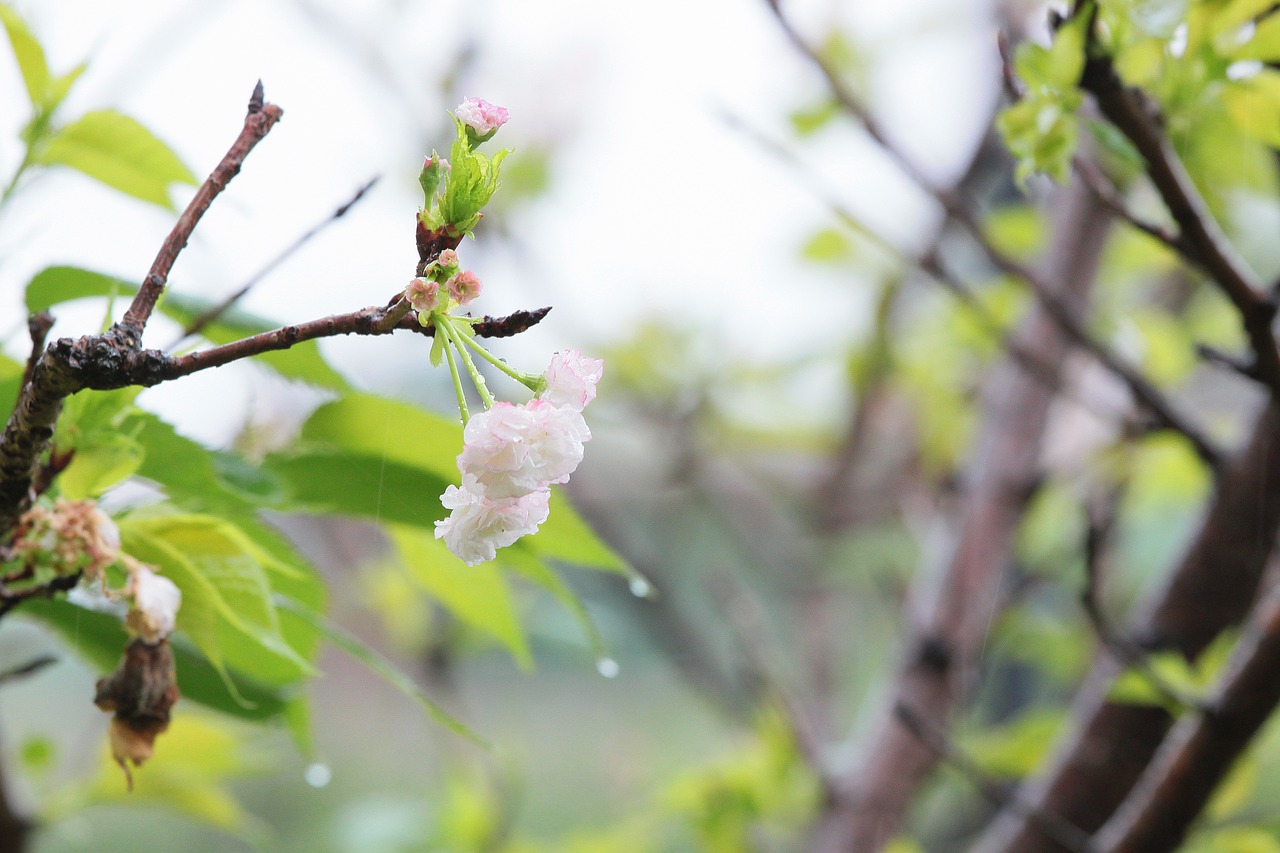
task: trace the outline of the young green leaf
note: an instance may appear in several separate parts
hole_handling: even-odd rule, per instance
[[[50,86],[50,75],[44,52],[39,42],[23,20],[11,6],[5,3],[0,3],[0,20],[7,34],[32,105],[38,111],[45,105]]]
[[[99,110],[87,113],[75,121],[59,129],[44,141],[34,153],[33,162],[45,165],[64,165],[75,169],[105,184],[137,198],[173,210],[167,189],[174,183],[196,184],[195,177],[170,148],[134,119],[113,110]]]

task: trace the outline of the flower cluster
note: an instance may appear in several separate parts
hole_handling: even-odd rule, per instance
[[[556,354],[540,380],[538,396],[522,405],[496,401],[488,410],[469,419],[464,430],[464,449],[457,459],[462,478],[462,486],[449,486],[441,500],[451,516],[436,523],[436,538],[443,539],[450,550],[471,566],[494,559],[498,548],[508,546],[521,537],[535,532],[548,516],[549,485],[566,482],[583,458],[583,444],[592,437],[581,411],[593,399],[604,368],[601,360],[588,358],[575,349]]]
[[[418,314],[419,321],[424,327],[432,323],[432,312],[446,312],[455,307],[465,306],[478,297],[482,290],[482,282],[473,271],[461,269],[456,250],[446,248],[432,261],[426,265],[422,275],[412,279],[405,289],[405,298]]]

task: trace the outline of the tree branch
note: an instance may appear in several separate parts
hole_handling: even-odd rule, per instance
[[[30,503],[41,455],[48,446],[64,398],[84,389],[107,390],[138,385],[146,387],[271,351],[285,349],[307,340],[340,335],[380,335],[408,329],[431,337],[435,330],[421,327],[408,312],[409,306],[397,296],[385,307],[373,307],[280,328],[231,343],[177,357],[160,350],[138,350],[113,330],[101,335],[59,339],[48,347],[37,362],[0,437],[0,531],[8,531]],[[485,337],[505,337],[518,334],[537,324],[551,309],[544,308],[533,311],[519,311],[502,318],[485,317],[473,325],[476,334]]]
[[[1265,293],[1264,287],[1223,234],[1154,116],[1154,107],[1138,91],[1126,88],[1116,73],[1110,57],[1100,53],[1090,25],[1087,36],[1085,68],[1080,82],[1081,88],[1092,93],[1101,113],[1131,141],[1146,163],[1146,171],[1180,230],[1174,244],[1185,258],[1208,275],[1236,307],[1253,350],[1258,379],[1280,400],[1280,352],[1270,328],[1278,307]]]
[[[1165,741],[1128,799],[1096,836],[1099,850],[1115,853],[1152,853],[1176,849],[1222,780],[1280,702],[1280,620],[1280,588],[1273,588],[1254,610],[1208,707],[1179,721]]]
[[[153,310],[166,285],[169,273],[179,254],[186,245],[194,229],[215,198],[239,172],[247,155],[265,136],[282,116],[283,110],[276,105],[263,102],[263,88],[260,80],[255,87],[241,132],[226,154],[198,190],[163,243],[148,273],[119,326],[121,333],[131,340],[133,347],[139,347],[142,334]]]
[[[1246,445],[1237,452],[1219,479],[1200,526],[1165,585],[1143,608],[1130,635],[1145,649],[1176,651],[1193,660],[1221,631],[1243,619],[1253,601],[1280,528],[1280,404],[1272,403],[1261,411]],[[1173,722],[1162,708],[1110,702],[1108,693],[1121,665],[1109,657],[1098,660],[1073,702],[1068,725],[1057,754],[1038,781],[1028,784],[1028,796],[1041,810],[1053,813],[1090,832],[1102,826],[1132,789]],[[1061,853],[1061,847],[1017,815],[1006,811],[992,824],[972,849],[978,853]]]
[[[1000,250],[990,241],[977,217],[956,192],[935,184],[891,142],[865,107],[843,81],[836,69],[796,33],[774,0],[768,1],[784,31],[795,46],[822,72],[833,95],[844,109],[859,122],[870,136],[913,182],[935,199],[949,217],[965,231],[997,269],[1026,283],[1048,314],[1075,343],[1126,384],[1137,401],[1154,417],[1158,424],[1182,434],[1190,441],[1199,456],[1216,471],[1220,456],[1202,431],[1177,412],[1176,408],[1140,371],[1126,363],[1090,334],[1084,324],[1055,293],[1051,277],[1044,276]]]

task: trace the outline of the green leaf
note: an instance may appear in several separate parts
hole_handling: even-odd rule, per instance
[[[119,524],[124,551],[143,561],[156,566],[182,590],[183,598],[177,623],[221,672],[227,666],[247,672],[266,684],[281,685],[314,675],[315,667],[286,641],[272,598],[273,592],[266,567],[276,561],[231,523],[214,517],[190,514],[126,518]],[[271,571],[287,571],[286,567],[274,566]]]
[[[276,601],[281,609],[293,612],[309,622],[329,640],[398,690],[421,705],[432,718],[452,731],[487,749],[492,748],[488,742],[459,720],[448,713],[428,696],[422,688],[394,664],[337,625],[285,598],[281,598]]]
[[[289,701],[280,688],[263,685],[241,675],[234,678],[239,700],[228,691],[223,677],[193,645],[176,636],[171,641],[179,687],[182,698],[231,715],[253,720],[266,720],[283,714]],[[117,667],[130,639],[117,615],[84,609],[65,600],[33,600],[25,602],[16,613],[38,621],[53,629],[73,651],[103,675]]]
[[[46,310],[61,303],[81,298],[100,297],[131,296],[137,292],[138,285],[119,278],[79,268],[66,266],[53,266],[40,271],[28,283],[25,295],[27,311],[33,313]]]
[[[587,639],[594,657],[598,660],[608,656],[608,651],[601,633],[581,600],[554,570],[544,562],[519,548],[508,548],[499,552],[497,562],[505,569],[511,569],[551,593],[577,620]]]
[[[1257,25],[1252,38],[1232,54],[1232,58],[1238,60],[1252,59],[1267,62],[1280,62],[1280,14],[1273,13]]]
[[[458,475],[456,457],[463,447],[462,427],[454,418],[444,418],[407,403],[365,394],[351,394],[320,406],[303,426],[300,437],[302,442],[311,442],[426,469],[450,481]]]
[[[161,806],[232,834],[256,849],[264,849],[267,836],[263,826],[240,805],[228,783],[235,777],[261,773],[274,763],[242,728],[225,721],[196,714],[179,713],[157,742],[155,753],[142,770],[134,773],[133,789],[125,787],[118,767],[106,753],[105,742],[99,772],[91,780],[64,788],[46,805],[48,813],[41,816],[53,823],[93,804],[119,806]]]
[[[352,453],[337,449],[319,447],[269,455],[262,463],[263,470],[279,478],[286,494],[278,509],[316,513],[347,515],[429,528],[446,513],[439,499],[451,481],[424,469],[411,467],[377,456]]]
[[[0,414],[7,416],[12,411],[20,391],[25,365],[0,353]]]
[[[548,519],[534,536],[519,540],[518,545],[522,543],[541,558],[558,560],[581,567],[619,573],[631,577],[638,577],[629,565],[598,538],[559,490],[553,488]]]
[[[466,566],[429,532],[397,525],[387,525],[386,529],[410,575],[416,583],[464,622],[492,636],[504,645],[523,669],[532,666],[532,657],[505,579],[494,565]]]
[[[1280,148],[1280,71],[1265,69],[1257,74],[1223,88],[1221,95],[1228,114],[1237,127],[1246,135],[1274,148]]]
[[[112,110],[97,110],[89,113],[54,132],[34,153],[33,161],[46,165],[64,165],[78,170],[92,178],[134,197],[170,209],[174,209],[167,190],[172,183],[196,184],[195,177],[170,148],[134,119]]]
[[[818,102],[792,112],[789,119],[796,134],[801,137],[809,136],[820,130],[841,114],[842,110],[839,103],[833,98],[824,98]]]
[[[96,497],[133,474],[139,469],[145,455],[143,445],[127,435],[105,435],[87,445],[77,448],[70,464],[59,476],[57,483],[61,495],[70,499],[82,499]]]
[[[49,89],[49,70],[43,49],[37,39],[14,9],[6,3],[0,3],[0,20],[6,31],[32,105],[37,111],[45,105]]]

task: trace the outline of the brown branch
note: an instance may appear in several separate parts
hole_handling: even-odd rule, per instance
[[[1143,607],[1130,635],[1149,651],[1175,651],[1193,661],[1223,629],[1242,621],[1253,600],[1280,528],[1280,404],[1271,403],[1261,411],[1246,445],[1234,455],[1218,480],[1202,522],[1163,588]],[[1109,657],[1098,660],[1073,702],[1069,724],[1057,752],[1038,781],[1029,784],[1027,796],[1041,809],[1058,815],[1090,832],[1101,827],[1126,797],[1147,766],[1173,721],[1162,708],[1110,702],[1108,693],[1121,665]],[[973,848],[980,853],[1061,853],[1062,848],[1016,814],[1002,813]]]
[[[240,287],[221,301],[196,317],[184,328],[179,337],[168,349],[172,350],[183,340],[199,333],[211,323],[224,314],[249,292],[255,285],[322,231],[342,217],[366,195],[380,178],[374,177],[358,188],[354,195],[322,220],[311,227],[256,272]]]
[[[167,282],[169,273],[179,254],[186,245],[194,229],[215,198],[239,172],[247,155],[265,136],[282,116],[283,110],[275,104],[263,104],[263,88],[260,80],[255,87],[241,132],[226,154],[198,190],[163,243],[148,273],[118,328],[138,348],[147,322]]]
[[[1280,589],[1272,589],[1254,610],[1207,709],[1184,718],[1172,730],[1128,799],[1096,836],[1098,848],[1109,853],[1153,853],[1178,849],[1190,826],[1224,778],[1280,702],[1280,613]]]
[[[1053,391],[1022,368],[1012,355],[985,382],[979,443],[965,469],[965,496],[958,531],[942,557],[922,571],[912,590],[912,611],[906,644],[907,653],[894,680],[888,705],[858,761],[840,771],[836,794],[817,825],[809,848],[817,853],[879,850],[895,833],[919,789],[937,765],[937,756],[908,731],[891,711],[897,704],[927,715],[930,726],[943,731],[966,690],[987,633],[1001,605],[1000,589],[1017,527],[1039,481],[1039,462]],[[1077,186],[1063,189],[1063,202],[1055,206],[1055,241],[1043,262],[1047,279],[1056,283],[1064,299],[1081,310],[1093,281],[1110,220],[1087,192]],[[1025,314],[1015,336],[1018,347],[1034,354],[1035,363],[1060,367],[1073,344],[1040,301]]]
[[[55,322],[53,315],[47,311],[41,311],[31,315],[28,319],[28,329],[32,347],[25,366],[22,382],[23,386],[30,381],[35,366],[44,348],[48,334]]]
[[[176,357],[160,350],[138,350],[113,330],[103,335],[58,339],[45,350],[33,369],[31,380],[25,384],[0,440],[0,531],[8,531],[33,499],[33,484],[38,480],[39,459],[50,442],[63,399],[73,393],[86,389],[107,390],[137,385],[146,387],[268,352],[285,349],[307,340],[340,335],[381,335],[404,329],[430,336],[434,330],[420,327],[415,317],[406,313],[408,306],[397,297],[386,307],[372,307],[273,330],[220,346]],[[544,308],[533,311],[519,311],[502,318],[485,317],[473,325],[476,334],[485,337],[505,337],[518,334],[537,324],[551,309]]]
[[[1133,144],[1146,163],[1146,171],[1180,230],[1175,245],[1186,259],[1205,272],[1235,306],[1253,350],[1258,378],[1274,397],[1280,398],[1280,351],[1270,328],[1278,307],[1267,297],[1263,286],[1220,229],[1164,133],[1149,101],[1139,92],[1125,87],[1116,72],[1110,57],[1100,53],[1090,25],[1087,32],[1086,63],[1079,86],[1093,95],[1100,111]]]

